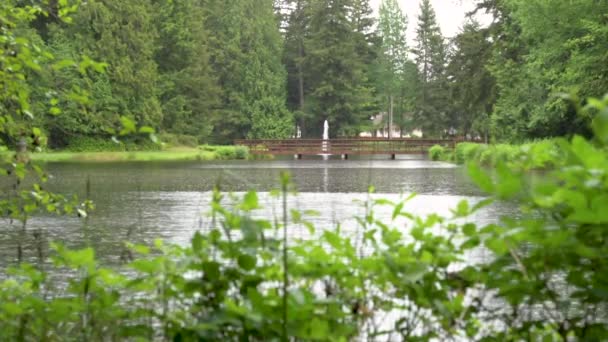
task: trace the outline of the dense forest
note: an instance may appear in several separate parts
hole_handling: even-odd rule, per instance
[[[444,136],[448,133],[504,141],[518,141],[577,133],[587,134],[588,119],[579,115],[559,94],[574,94],[582,98],[601,96],[608,87],[608,1],[579,0],[565,1],[478,0],[475,12],[462,25],[461,33],[449,39],[443,36],[429,0],[421,0],[419,17],[401,11],[396,0],[383,0],[376,14],[367,0],[129,0],[92,0],[81,3],[69,23],[59,20],[58,1],[42,2],[46,8],[29,26],[20,28],[23,34],[54,55],[54,60],[38,62],[50,66],[28,72],[35,124],[47,133],[51,147],[63,147],[84,136],[108,139],[122,116],[162,133],[197,137],[198,143],[230,143],[237,138],[276,138],[293,136],[299,126],[304,137],[319,137],[324,119],[330,122],[331,136],[353,136],[373,128],[370,117],[381,112],[404,133],[420,128],[425,136]],[[57,61],[85,59],[97,68],[57,68]],[[488,27],[474,21],[475,13],[490,13],[494,19]],[[409,24],[416,26],[415,44],[408,44],[405,34]]]

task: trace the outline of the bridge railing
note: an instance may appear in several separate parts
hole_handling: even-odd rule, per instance
[[[436,145],[440,145],[448,147],[454,147],[457,140],[433,139],[399,138],[395,139],[372,138],[341,138],[328,140],[318,139],[269,139],[247,140],[237,140],[234,144],[247,146],[252,154],[320,154],[324,153],[331,154],[404,154],[426,153],[431,146]]]

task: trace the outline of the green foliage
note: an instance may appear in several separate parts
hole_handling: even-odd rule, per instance
[[[211,47],[210,38],[211,32],[206,25],[206,14],[204,9],[197,0],[188,0],[184,1],[159,1],[154,4],[156,26],[159,34],[156,47],[154,59],[158,67],[160,79],[160,92],[159,97],[163,112],[162,127],[164,131],[175,134],[179,137],[186,135],[196,136],[199,141],[207,141],[212,138],[213,122],[219,106],[222,93],[222,88],[218,85],[217,76],[212,67],[211,60]],[[180,139],[176,145],[180,145],[188,141]],[[188,142],[187,146],[195,146],[199,143],[191,144]]]
[[[486,166],[496,166],[500,164],[522,164],[531,169],[546,169],[560,165],[560,158],[563,154],[557,139],[545,139],[520,145],[498,144],[487,145],[476,143],[470,143],[466,142],[457,144],[454,152],[455,162],[461,164],[465,164],[469,162],[474,162]]]
[[[214,129],[209,141],[214,143],[229,144],[233,139],[244,138],[248,136],[262,137],[266,135],[265,129],[269,130],[267,135],[275,137],[286,137],[287,127],[291,127],[291,113],[285,109],[286,96],[285,91],[286,72],[281,62],[282,41],[273,10],[273,0],[252,0],[234,1],[212,0],[205,5],[205,28],[213,33],[209,38],[212,67],[223,92],[218,110],[213,120]]]
[[[446,150],[443,146],[439,145],[433,145],[429,150],[429,158],[434,161],[444,160],[444,159],[446,155]]]
[[[556,140],[560,153],[549,153],[547,142],[536,143],[555,167],[538,178],[530,179],[528,157],[534,146],[517,151],[502,145],[504,157],[497,157],[490,174],[474,163],[469,163],[469,175],[489,197],[476,203],[460,202],[447,218],[438,216],[415,217],[406,211],[411,196],[396,202],[371,197],[365,204],[366,215],[356,218],[360,235],[345,234],[340,226],[318,230],[308,220],[310,215],[286,207],[291,187],[289,175],[282,174],[280,191],[273,192],[283,200],[283,220],[261,218],[255,213],[261,206],[257,193],[249,192],[226,203],[225,196],[214,190],[210,225],[194,234],[188,246],[165,245],[158,239],[153,246],[126,245],[134,259],[118,271],[104,268],[96,261],[94,249],[70,250],[59,244],[52,245],[54,268],[71,272],[66,285],[27,263],[10,269],[0,284],[0,338],[4,340],[71,339],[96,340],[105,339],[224,340],[325,340],[329,341],[414,339],[423,341],[461,339],[480,341],[509,340],[605,340],[608,336],[606,318],[608,271],[605,259],[608,252],[606,225],[608,154],[607,106],[596,102],[582,114],[594,116],[595,141],[579,137]],[[516,214],[479,226],[466,219],[496,200],[517,201],[521,209]],[[291,227],[307,228],[314,239],[298,239],[290,237]],[[392,213],[392,219],[380,221],[374,214],[383,207]],[[459,148],[464,156],[473,155],[471,144]],[[486,255],[480,263],[469,260],[475,252]],[[508,165],[502,160],[512,158]]]
[[[558,94],[563,93],[574,93],[583,98],[602,96],[608,87],[608,66],[605,51],[600,47],[608,44],[608,31],[605,14],[608,9],[606,1],[540,1],[502,0],[493,2],[501,15],[493,34],[498,43],[495,48],[494,55],[489,67],[497,82],[498,98],[492,118],[493,135],[501,139],[517,141],[533,138],[561,136],[578,133],[590,136],[588,118],[578,116],[576,110]],[[557,22],[564,22],[550,31],[545,28]]]
[[[455,160],[458,164],[463,164],[466,162],[475,160],[480,153],[487,147],[482,144],[466,142],[458,143],[455,148],[454,154]]]
[[[73,152],[90,152],[113,151],[125,151],[125,145],[117,141],[113,141],[108,137],[99,138],[84,136],[75,138],[71,138],[66,150]]]
[[[81,137],[72,138],[64,150],[72,152],[113,152],[136,151],[157,151],[161,149],[160,145],[153,142],[146,137],[142,137],[141,139],[129,138],[122,140],[124,141],[113,140],[109,137],[95,137],[79,136]]]
[[[249,159],[249,149],[245,146],[221,146],[203,145],[198,148],[204,151],[213,152],[215,156],[215,159],[224,160],[245,159]]]
[[[442,135],[444,131],[453,127],[446,116],[448,109],[448,82],[446,70],[447,54],[447,47],[436,19],[436,14],[429,0],[423,0],[420,4],[420,14],[418,18],[416,45],[414,52],[416,56],[416,63],[419,69],[420,89],[416,102],[414,120],[417,126],[422,129],[425,135],[437,136]]]
[[[159,135],[159,140],[171,147],[178,147],[182,146],[191,147],[197,147],[199,143],[198,139],[194,136],[182,134],[163,133]]]
[[[489,131],[489,117],[492,111],[495,98],[495,81],[487,68],[492,52],[492,44],[489,39],[487,30],[482,29],[476,21],[465,22],[461,32],[455,37],[453,42],[454,46],[447,69],[450,80],[450,123],[461,136],[473,136],[488,137]]]

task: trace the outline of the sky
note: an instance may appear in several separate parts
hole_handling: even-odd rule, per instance
[[[459,31],[465,18],[465,14],[474,8],[474,0],[431,0],[431,4],[435,10],[442,33],[445,37],[454,37]],[[408,41],[413,42],[415,38],[415,31],[417,23],[417,18],[419,11],[419,6],[420,0],[398,0],[399,5],[408,18]],[[370,0],[371,4],[377,13],[382,0]],[[477,18],[482,23],[490,23],[490,18],[484,15]]]

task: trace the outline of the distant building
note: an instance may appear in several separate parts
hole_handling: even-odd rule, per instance
[[[380,113],[370,118],[373,125],[373,131],[362,132],[358,135],[361,137],[366,137],[389,138],[389,130],[393,138],[420,138],[424,135],[421,130],[417,128],[413,128],[410,130],[405,130],[402,135],[401,127],[393,123],[392,127],[389,128],[387,113]],[[403,115],[408,117],[408,114]]]

